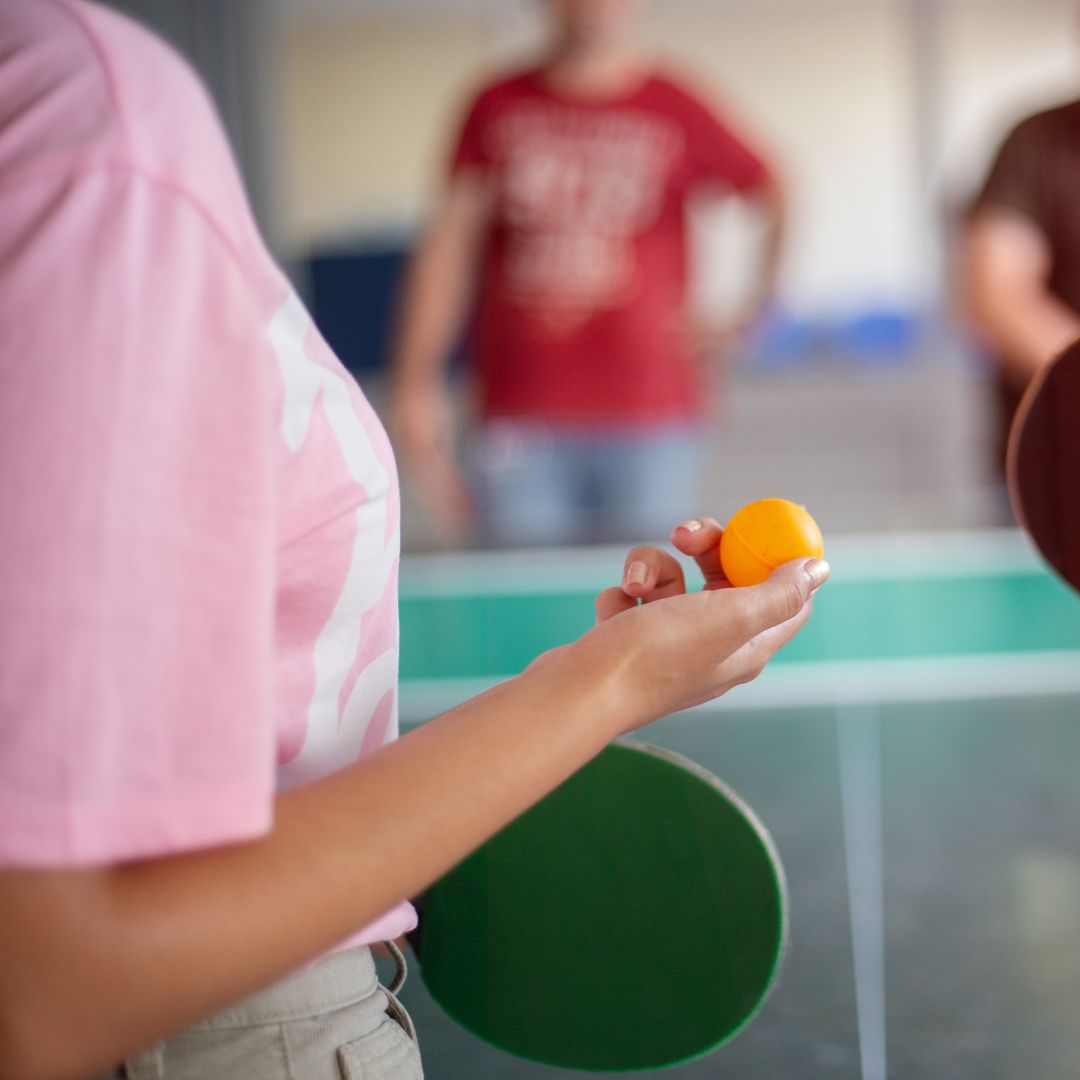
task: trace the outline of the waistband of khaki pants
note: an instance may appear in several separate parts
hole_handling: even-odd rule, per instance
[[[309,1017],[347,1006],[371,997],[378,990],[378,978],[371,951],[366,945],[337,952],[298,972],[292,974],[196,1024],[192,1030],[241,1028],[264,1023],[277,1023]]]

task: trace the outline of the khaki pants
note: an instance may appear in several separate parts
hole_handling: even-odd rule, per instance
[[[411,1022],[392,991],[379,985],[370,949],[362,947],[331,955],[308,970],[286,978],[131,1059],[108,1076],[108,1080],[126,1076],[130,1080],[422,1080],[422,1068]],[[399,978],[393,982],[396,991],[404,980],[403,960],[399,959]]]

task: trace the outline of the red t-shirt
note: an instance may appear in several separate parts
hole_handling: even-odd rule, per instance
[[[469,111],[452,160],[452,173],[482,169],[495,183],[496,202],[484,260],[474,343],[484,415],[525,417],[556,423],[645,425],[694,416],[701,398],[699,378],[681,333],[686,291],[685,199],[692,190],[705,183],[740,192],[760,186],[769,176],[764,162],[699,100],[664,76],[653,75],[620,99],[594,102],[566,98],[549,88],[540,71],[531,71],[493,84],[480,93]]]

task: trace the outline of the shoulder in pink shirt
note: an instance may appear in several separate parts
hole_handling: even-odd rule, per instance
[[[4,0],[0,14],[0,547],[0,866],[68,867],[161,855],[252,838],[270,828],[275,787],[318,779],[396,737],[398,491],[392,455],[382,428],[358,387],[325,344],[256,232],[228,147],[202,87],[178,57],[139,27],[100,7],[61,0]],[[366,942],[403,933],[416,918],[405,903],[358,936]]]

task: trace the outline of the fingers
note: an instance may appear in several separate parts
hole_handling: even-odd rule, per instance
[[[799,632],[811,615],[813,594],[828,577],[829,566],[821,559],[801,559],[788,563],[777,569],[769,579],[761,585],[711,594],[711,607],[723,618],[726,613],[728,631],[734,634],[734,649],[724,666],[733,674],[732,686],[751,681],[759,675],[773,656]]]
[[[736,683],[741,684],[752,681],[758,677],[775,654],[789,642],[803,627],[812,613],[813,599],[805,603],[795,616],[775,626],[768,628],[746,642],[733,654],[729,661],[740,674],[736,678]]]
[[[621,585],[622,591],[629,597],[647,602],[686,592],[684,573],[681,566],[673,556],[655,547],[639,547],[632,550],[626,558]]]
[[[765,664],[799,632],[808,620],[812,612],[813,604],[812,599],[805,603],[796,615],[789,619],[765,630],[749,640],[744,647],[745,653],[749,660],[754,678],[764,668]]]
[[[715,588],[729,585],[720,564],[719,546],[723,531],[715,518],[703,517],[683,522],[674,529],[671,535],[671,542],[677,549],[693,558],[704,575],[706,588]]]
[[[597,623],[602,623],[622,612],[637,607],[637,601],[634,597],[630,596],[619,587],[613,586],[602,591],[596,598],[595,605]]]
[[[802,614],[814,592],[828,579],[829,565],[822,559],[800,559],[787,563],[775,570],[765,582],[728,593],[729,603],[733,605],[739,622],[738,631],[745,641],[773,628],[782,626]]]
[[[597,621],[602,622],[621,612],[637,606],[639,601],[646,603],[666,597],[685,593],[685,579],[681,565],[673,556],[655,547],[639,547],[632,550],[625,560],[621,586],[606,589],[599,594],[595,602]]]

